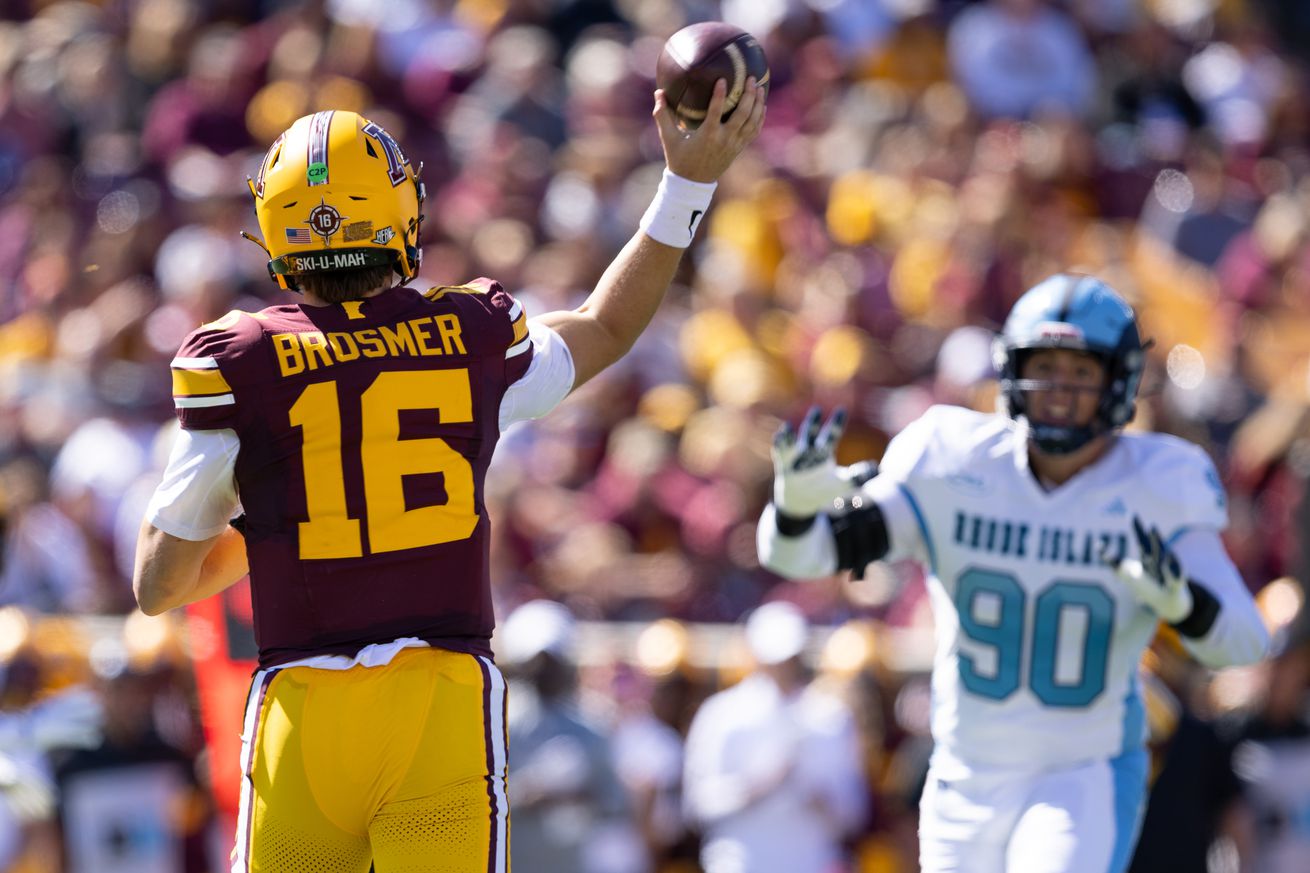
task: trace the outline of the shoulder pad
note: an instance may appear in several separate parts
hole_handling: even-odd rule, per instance
[[[249,312],[233,311],[218,319],[200,326],[185,339],[171,363],[174,405],[185,426],[196,427],[228,426],[223,410],[235,406],[235,387],[239,381],[240,362],[248,350],[254,347],[263,334],[258,322]]]
[[[526,311],[522,304],[497,281],[483,277],[462,285],[446,286],[435,286],[423,294],[424,298],[434,302],[455,295],[467,295],[463,298],[470,301],[470,305],[484,309],[505,327],[497,328],[504,340],[504,348],[516,354],[527,349],[528,329]],[[506,358],[515,356],[507,353]]]

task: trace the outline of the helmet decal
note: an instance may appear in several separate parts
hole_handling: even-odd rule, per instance
[[[307,141],[307,177],[310,187],[328,183],[329,137],[334,110],[315,113],[310,123],[309,135]]]
[[[373,122],[369,122],[362,129],[363,133],[377,140],[385,155],[388,165],[388,174],[393,186],[398,186],[406,180],[407,176],[405,168],[409,163],[400,147],[385,129]]]
[[[342,217],[336,208],[321,200],[319,205],[313,208],[305,222],[313,232],[323,238],[324,244],[330,246],[332,237],[341,227],[343,221],[348,220],[348,217]]]
[[[347,243],[370,239],[374,235],[373,222],[370,220],[361,220],[344,225],[342,232],[343,241]]]

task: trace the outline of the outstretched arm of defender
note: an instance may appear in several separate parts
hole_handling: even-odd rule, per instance
[[[706,208],[716,181],[760,131],[764,116],[764,91],[751,79],[736,111],[725,123],[720,119],[726,99],[726,82],[717,82],[706,120],[696,131],[685,131],[678,126],[662,91],[657,91],[654,115],[668,165],[655,203],[642,222],[642,226],[606,270],[595,289],[577,310],[546,313],[538,319],[555,330],[570,348],[576,372],[575,389],[626,354],[654,315]]]
[[[788,578],[807,578],[828,575],[839,570],[850,570],[860,579],[867,564],[883,559],[890,550],[890,533],[881,507],[861,487],[877,473],[877,467],[869,461],[846,468],[836,465],[835,452],[845,424],[847,412],[839,407],[822,427],[819,407],[811,407],[798,429],[785,422],[775,435],[772,451],[775,475],[772,501],[766,508],[757,529],[757,548],[763,567]]]

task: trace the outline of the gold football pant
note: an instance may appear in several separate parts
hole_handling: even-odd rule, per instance
[[[505,682],[489,659],[432,648],[402,649],[388,665],[334,670],[306,667],[274,668],[256,672],[246,711],[242,760],[244,771],[232,873],[367,873],[372,862],[379,873],[508,873],[508,805],[506,794]]]

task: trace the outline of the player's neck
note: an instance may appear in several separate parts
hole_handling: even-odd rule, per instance
[[[334,305],[334,303],[327,301],[320,297],[310,290],[307,289],[302,291],[303,303],[315,307],[324,307]],[[367,299],[373,297],[394,286],[382,286],[366,292],[357,299]]]
[[[1029,445],[1029,465],[1033,474],[1044,488],[1049,488],[1061,486],[1083,469],[1099,460],[1111,446],[1115,437],[1111,434],[1105,434],[1094,438],[1084,446],[1065,454],[1050,454],[1042,452],[1032,445]]]

